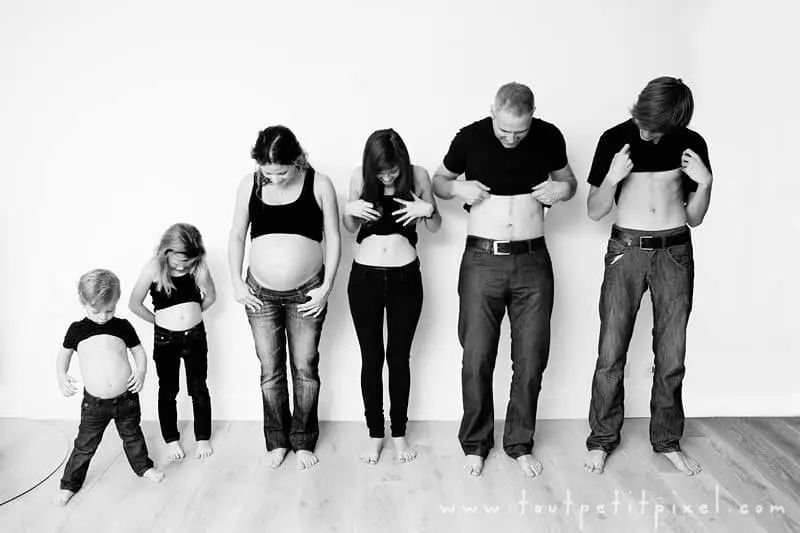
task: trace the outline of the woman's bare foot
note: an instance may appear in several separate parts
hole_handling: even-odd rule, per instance
[[[61,489],[54,499],[54,504],[61,506],[65,506],[71,499],[74,496],[75,492],[65,489]]]
[[[288,452],[288,448],[276,448],[268,452],[268,456],[269,456],[271,460],[270,465],[273,468],[278,468],[283,462]]]
[[[604,470],[604,466],[608,455],[608,453],[601,449],[592,449],[587,452],[584,459],[584,469],[588,472],[598,474],[602,474]]]
[[[697,474],[702,470],[701,466],[698,462],[681,451],[665,452],[661,454],[666,458],[681,472],[687,475],[692,476]]]
[[[416,457],[417,453],[414,449],[410,447],[405,437],[394,437],[392,438],[396,456],[400,463],[405,463],[412,462]]]
[[[465,460],[464,467],[470,477],[479,477],[482,472],[484,464],[484,458],[478,455],[466,455]]]
[[[211,445],[209,440],[197,440],[196,458],[202,459],[212,455],[213,453],[213,449]]]
[[[164,473],[154,468],[150,468],[142,474],[142,477],[154,482],[161,482],[164,477]]]
[[[516,460],[522,471],[527,477],[535,477],[541,474],[543,469],[542,463],[530,454],[526,454],[516,458]]]
[[[368,464],[377,464],[383,445],[383,438],[374,438],[370,437],[367,445],[360,456],[360,460]]]
[[[181,446],[179,441],[173,441],[168,443],[167,444],[167,453],[169,458],[174,461],[182,459],[186,456]]]
[[[305,450],[296,450],[296,458],[297,466],[299,470],[305,470],[309,469],[315,465],[318,464],[319,460],[311,451]]]

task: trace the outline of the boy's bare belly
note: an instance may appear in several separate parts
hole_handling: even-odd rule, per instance
[[[544,235],[543,205],[526,192],[525,194],[510,196],[491,196],[487,199],[471,207],[469,214],[467,234],[495,240],[523,240],[532,239]]]
[[[80,342],[78,348],[79,362],[85,389],[92,395],[104,399],[117,397],[127,390],[127,384],[132,371],[128,358],[126,345],[120,338],[110,335],[95,335]]]
[[[617,225],[626,228],[644,230],[663,230],[685,225],[687,221],[682,189],[682,177],[680,168],[668,171],[652,172],[633,172],[619,184],[621,188],[617,203],[616,220]]]
[[[161,327],[174,331],[183,331],[191,328],[202,321],[202,309],[200,304],[196,302],[185,302],[155,311],[155,324]]]

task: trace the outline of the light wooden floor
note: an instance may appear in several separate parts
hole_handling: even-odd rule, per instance
[[[490,456],[483,477],[469,480],[461,468],[463,456],[456,440],[456,422],[418,422],[409,424],[409,436],[420,453],[417,462],[401,466],[386,449],[378,466],[361,465],[356,458],[366,431],[361,423],[323,423],[318,452],[322,463],[311,472],[297,472],[292,454],[283,467],[275,471],[267,465],[259,422],[215,422],[214,430],[215,456],[202,462],[192,458],[191,430],[184,426],[184,443],[190,458],[171,464],[166,460],[155,422],[143,424],[153,460],[167,472],[163,484],[154,484],[136,477],[130,470],[113,427],[109,429],[91,466],[86,484],[65,509],[51,504],[63,468],[38,488],[0,508],[0,532],[162,532],[240,531],[445,532],[587,531],[591,532],[688,531],[741,532],[800,530],[800,419],[759,418],[755,419],[689,419],[683,449],[701,461],[705,471],[693,479],[674,472],[662,457],[652,454],[647,438],[647,419],[626,420],[621,448],[609,459],[606,475],[585,474],[581,465],[587,428],[586,421],[539,421],[535,451],[546,466],[541,478],[525,479],[512,461],[497,449]],[[50,422],[72,441],[78,422]]]

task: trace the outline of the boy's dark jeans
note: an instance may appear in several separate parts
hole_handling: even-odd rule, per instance
[[[416,260],[406,265],[394,267],[377,267],[353,263],[348,285],[348,295],[351,312],[360,346],[362,359],[361,386],[367,425],[371,438],[384,438],[383,383],[382,378],[384,359],[388,363],[391,433],[393,437],[405,437],[410,386],[410,349],[422,309],[423,291],[419,262]],[[384,310],[386,314],[387,330],[387,340],[384,350]]]
[[[512,377],[503,438],[503,448],[512,459],[532,452],[537,406],[542,376],[548,361],[550,334],[550,321],[553,302],[553,272],[549,254],[542,240],[539,249],[517,255],[498,256],[468,247],[464,250],[460,270],[458,288],[460,303],[458,327],[459,339],[463,348],[462,389],[464,412],[459,432],[459,440],[465,454],[486,457],[494,444],[493,430],[494,418],[492,379],[497,353],[501,322],[507,308],[509,314],[512,340],[511,345]]]
[[[133,470],[140,477],[154,465],[149,457],[144,437],[140,427],[141,412],[138,394],[126,392],[116,398],[108,399],[97,398],[85,391],[81,406],[81,418],[78,434],[74,442],[74,447],[66,464],[60,487],[77,493],[84,482],[90,462],[97,449],[107,425],[113,419],[123,443],[124,451]]]
[[[260,286],[248,270],[246,282],[263,306],[258,310],[246,309],[254,340],[256,352],[261,364],[261,383],[264,417],[264,432],[267,449],[284,448],[313,451],[319,435],[318,412],[318,401],[320,385],[318,348],[327,307],[316,317],[304,317],[296,308],[307,300],[306,292],[322,284],[324,273],[322,268],[315,276],[294,290],[276,291]],[[287,340],[293,384],[293,399],[294,413],[290,412],[286,369],[287,351]]]
[[[154,330],[154,345],[153,356],[159,381],[158,402],[158,413],[162,436],[167,443],[179,440],[177,420],[176,398],[179,391],[180,374],[179,374],[181,359],[184,361],[188,393],[192,399],[194,419],[194,432],[196,440],[209,440],[211,433],[211,407],[209,391],[206,384],[207,374],[207,356],[208,348],[204,323],[200,323],[185,331],[174,331],[155,325]]]
[[[609,238],[599,308],[601,321],[598,358],[592,386],[592,396],[589,414],[591,433],[587,440],[587,448],[611,452],[620,443],[620,433],[624,418],[623,405],[624,395],[623,376],[627,353],[642,295],[650,289],[653,308],[653,348],[655,363],[651,400],[650,441],[655,452],[680,451],[679,441],[684,430],[684,415],[681,391],[685,369],[684,365],[687,324],[692,305],[694,268],[692,247],[687,226],[659,231],[642,231],[615,227],[616,235]],[[667,237],[686,233],[688,243],[650,250],[639,247],[640,237]]]

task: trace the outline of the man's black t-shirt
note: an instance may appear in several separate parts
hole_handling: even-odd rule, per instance
[[[103,324],[99,324],[87,318],[73,323],[69,327],[64,339],[63,347],[69,349],[76,350],[79,343],[83,340],[96,335],[110,335],[118,337],[124,341],[127,347],[131,348],[141,344],[140,340],[132,325],[127,320],[116,317],[112,317],[111,319]]]
[[[589,184],[599,187],[607,174],[614,156],[626,144],[630,144],[630,158],[633,164],[632,172],[653,172],[673,170],[681,168],[682,152],[688,148],[697,153],[710,172],[711,168],[707,146],[703,138],[697,133],[687,128],[683,128],[667,133],[657,143],[641,140],[638,127],[632,118],[605,131],[601,136],[598,142],[588,179]],[[683,172],[682,179],[684,199],[688,198],[688,194],[697,190],[697,184]],[[615,201],[618,197],[621,187],[616,190]]]
[[[448,152],[444,159],[444,166],[451,172],[465,175],[467,180],[477,180],[490,188],[490,193],[494,195],[507,196],[530,193],[533,186],[547,180],[550,172],[564,168],[568,164],[564,137],[556,126],[540,119],[534,118],[527,136],[514,148],[505,148],[494,134],[491,116],[462,128],[452,141]]]

